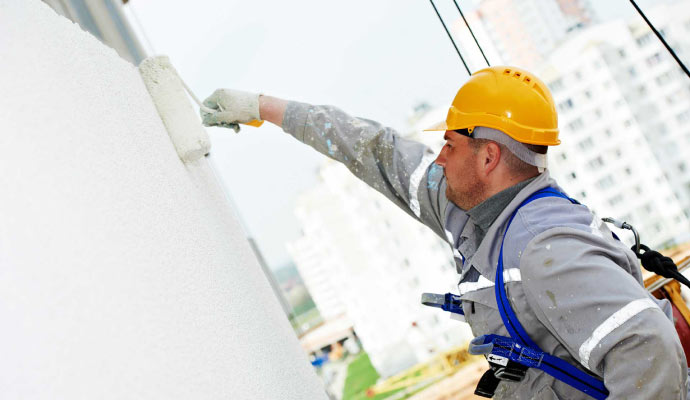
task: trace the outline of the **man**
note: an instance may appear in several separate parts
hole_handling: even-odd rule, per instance
[[[477,337],[489,334],[511,337],[497,299],[496,279],[503,278],[507,301],[526,333],[538,348],[603,382],[610,398],[686,399],[687,363],[672,321],[668,302],[653,300],[643,288],[639,266],[633,253],[613,236],[609,230],[584,206],[553,194],[561,190],[546,169],[546,146],[559,145],[556,110],[548,88],[536,76],[515,67],[492,67],[474,73],[458,92],[445,120],[430,130],[445,130],[445,145],[437,157],[422,144],[401,138],[394,131],[370,120],[352,117],[333,107],[311,105],[231,90],[218,90],[205,101],[206,106],[220,111],[202,114],[206,126],[237,124],[261,118],[282,127],[286,132],[324,154],[345,164],[352,172],[450,243],[460,277],[459,288],[466,319]],[[520,382],[501,381],[495,392],[495,398],[573,399],[590,397],[575,387],[536,368],[529,368]],[[551,195],[534,199],[534,192],[551,191]]]

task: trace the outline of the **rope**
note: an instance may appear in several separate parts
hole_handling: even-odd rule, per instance
[[[690,281],[678,271],[678,268],[671,258],[663,255],[656,251],[650,249],[645,245],[641,243],[640,247],[645,253],[637,253],[637,256],[641,261],[642,266],[647,270],[663,277],[675,279],[687,286],[690,287]],[[634,251],[635,246],[634,245],[632,251]]]
[[[481,53],[487,64],[487,66],[490,66],[490,64],[482,48],[478,42],[469,24],[459,6],[456,0],[452,0],[460,14],[468,29],[470,33]]]
[[[641,9],[638,6],[634,0],[630,0],[630,1],[634,7],[642,17],[647,24],[655,34],[672,56],[689,78],[690,76],[690,72],[688,69],[675,53],[671,47],[668,44],[660,33],[652,24]]]
[[[467,65],[458,48],[455,42],[447,28],[440,14],[433,1],[434,0],[430,0],[432,6],[442,25],[453,45],[462,62],[462,63],[467,71],[468,74],[471,75],[471,72]]]

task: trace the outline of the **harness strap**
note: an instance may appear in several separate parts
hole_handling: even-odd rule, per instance
[[[532,201],[546,197],[560,197],[568,200],[574,204],[580,204],[575,200],[570,198],[556,189],[548,187],[535,192],[521,203],[512,214],[506,227],[502,240],[495,280],[495,293],[499,312],[509,334],[509,338],[496,335],[484,335],[484,343],[493,343],[491,354],[502,356],[526,366],[539,369],[559,380],[583,392],[596,399],[604,399],[609,395],[602,380],[583,371],[564,360],[544,352],[529,336],[519,321],[508,300],[504,285],[503,272],[503,247],[508,230],[519,209]]]

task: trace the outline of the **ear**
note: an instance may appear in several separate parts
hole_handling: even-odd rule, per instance
[[[498,166],[500,161],[501,155],[501,150],[500,146],[496,143],[491,141],[484,146],[480,160],[482,164],[480,167],[483,175],[487,176],[494,172]]]

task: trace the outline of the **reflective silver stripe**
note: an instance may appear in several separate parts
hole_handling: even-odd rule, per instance
[[[516,268],[510,268],[512,269],[508,269],[504,270],[503,275],[504,283],[521,281],[521,273],[520,269]]]
[[[409,192],[410,204],[410,208],[417,217],[420,217],[421,212],[419,202],[417,195],[419,186],[424,175],[429,165],[436,159],[436,155],[433,153],[425,153],[419,164],[410,177]]]
[[[459,291],[461,296],[467,293],[486,288],[494,286],[494,282],[492,282],[483,276],[480,276],[476,282],[464,282],[459,284]],[[503,271],[503,278],[505,283],[512,282],[516,282],[521,281],[521,271],[517,268],[512,268]]]
[[[632,301],[614,313],[595,329],[592,334],[581,346],[579,350],[580,363],[590,370],[594,368],[589,366],[589,361],[592,350],[609,334],[614,330],[645,309],[654,308],[658,309],[658,305],[648,298],[645,298]]]

